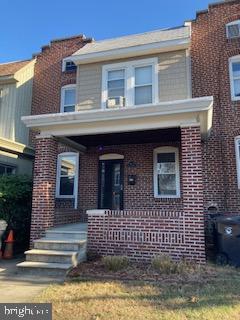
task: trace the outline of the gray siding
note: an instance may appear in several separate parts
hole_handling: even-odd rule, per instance
[[[21,120],[21,116],[31,114],[32,90],[32,86],[34,70],[34,60],[18,71],[15,75],[17,82],[12,84],[0,85],[0,89],[2,89],[2,97],[0,101],[0,136],[7,139],[27,145],[28,143],[28,130]]]
[[[177,52],[162,53],[158,54],[159,86],[159,102],[185,99],[189,97],[189,93],[188,86],[189,88],[187,72],[188,72],[187,63],[186,50],[176,51]],[[150,56],[139,57],[135,58],[110,61],[106,63],[95,63],[78,66],[77,85],[77,110],[96,109],[101,107],[102,76],[102,66],[106,64],[116,63],[131,60],[136,60],[153,57],[157,57],[155,54]]]

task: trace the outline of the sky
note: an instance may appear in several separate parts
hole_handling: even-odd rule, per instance
[[[74,0],[68,1],[64,0],[42,0],[38,1],[34,0],[0,0],[0,11],[1,15],[0,22],[0,63],[11,61],[22,60],[31,58],[32,54],[40,51],[42,46],[47,44],[53,39],[66,37],[81,34],[98,40],[154,30],[182,25],[187,20],[194,19],[196,15],[196,11],[206,9],[209,3],[215,2],[215,0],[119,0]]]

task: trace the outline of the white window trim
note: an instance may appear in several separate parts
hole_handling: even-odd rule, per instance
[[[150,105],[156,104],[159,102],[158,91],[158,57],[154,58],[144,59],[139,60],[135,60],[118,63],[106,65],[102,66],[102,101],[101,105],[103,109],[106,109],[106,103],[108,94],[107,89],[108,71],[111,71],[121,69],[125,69],[125,106],[127,107],[134,106],[134,70],[136,67],[147,66],[152,65],[153,69],[152,78],[152,95],[153,101]],[[140,104],[136,106],[141,106]]]
[[[234,86],[234,82],[233,71],[232,67],[233,63],[238,62],[240,63],[240,55],[239,55],[229,58],[229,67],[230,83],[231,97],[232,101],[239,101],[240,99],[240,97],[236,97],[235,95]]]
[[[67,113],[65,112],[64,111],[64,107],[67,107],[64,105],[65,95],[65,91],[69,89],[75,89],[76,91],[76,84],[68,84],[70,85],[66,85],[62,87],[61,88],[61,103],[60,112],[63,113]],[[76,105],[75,103],[75,107],[76,109]],[[77,96],[77,93],[76,94]]]
[[[179,153],[179,149],[176,147],[172,147],[168,146],[170,147],[159,147],[154,149],[153,154],[153,161],[154,189],[154,197],[157,198],[180,198],[180,172]],[[157,155],[160,153],[175,153],[175,162],[176,182],[176,195],[159,195],[158,193],[157,164]]]
[[[75,209],[77,208],[78,192],[78,188],[79,162],[79,153],[75,152],[66,152],[58,154],[57,165],[56,187],[56,198],[65,199],[75,199],[74,204]],[[76,170],[74,180],[74,190],[73,195],[60,195],[60,177],[61,163],[61,159],[67,156],[75,156],[76,158]]]
[[[232,25],[239,25],[240,27],[240,20],[236,20],[231,22],[227,24],[226,25],[226,34],[228,39],[240,38],[238,37],[240,36],[233,37],[229,37],[228,27]]]
[[[240,142],[240,136],[236,136],[238,137],[235,137],[235,150],[236,160],[237,176],[238,189],[240,189],[240,154],[239,150]]]

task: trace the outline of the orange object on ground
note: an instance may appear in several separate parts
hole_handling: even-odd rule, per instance
[[[5,241],[6,244],[3,256],[4,259],[11,259],[13,256],[13,247],[14,239],[13,230],[10,230],[10,231],[6,240]]]

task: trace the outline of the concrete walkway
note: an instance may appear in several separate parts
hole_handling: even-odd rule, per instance
[[[45,278],[38,278],[31,276],[20,274],[17,271],[16,264],[25,260],[22,257],[21,259],[5,260],[0,259],[0,303],[7,303],[14,302],[12,303],[23,302],[32,302],[35,297],[43,290],[52,283],[59,282],[63,282],[63,279]]]

